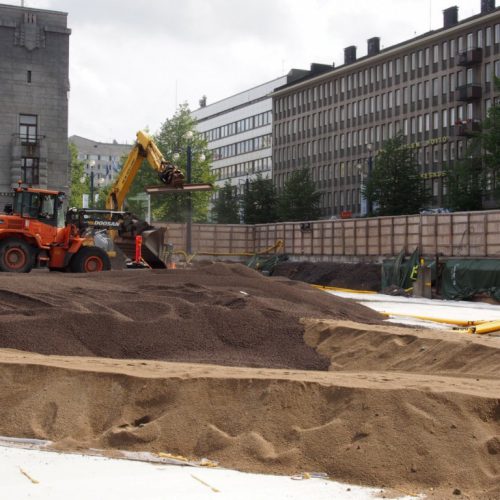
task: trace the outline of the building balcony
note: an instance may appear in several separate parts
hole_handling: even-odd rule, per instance
[[[41,148],[44,143],[45,136],[37,135],[29,135],[13,134],[12,143],[13,148],[18,151],[21,157],[40,157]]]
[[[461,101],[468,102],[482,98],[482,87],[477,84],[471,83],[457,87],[455,94],[456,100]]]
[[[475,48],[459,53],[456,57],[456,62],[457,66],[467,67],[478,64],[482,63],[483,55],[482,48]]]
[[[455,135],[461,137],[471,137],[475,135],[481,131],[481,126],[479,120],[474,120],[470,119],[468,120],[459,121],[455,123]]]

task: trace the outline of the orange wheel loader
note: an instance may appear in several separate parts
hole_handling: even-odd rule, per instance
[[[14,191],[13,203],[6,206],[4,213],[0,213],[0,271],[26,273],[37,267],[46,267],[51,270],[83,273],[110,270],[110,259],[105,251],[93,245],[93,240],[82,236],[78,227],[70,219],[66,219],[63,207],[64,193],[55,191],[24,187],[20,185]]]

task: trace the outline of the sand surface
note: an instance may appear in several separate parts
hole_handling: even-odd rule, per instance
[[[112,272],[89,276],[36,273],[20,276],[0,275],[0,435],[51,439],[59,449],[99,448],[162,451],[194,458],[209,457],[227,467],[269,473],[326,472],[336,480],[387,487],[410,493],[424,492],[435,498],[453,498],[458,491],[467,498],[500,498],[500,338],[483,338],[459,333],[400,328],[383,324],[375,312],[288,279],[269,279],[238,265],[214,264],[197,270]]]

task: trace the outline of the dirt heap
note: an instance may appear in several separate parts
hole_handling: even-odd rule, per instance
[[[41,272],[28,275],[0,274],[0,347],[17,349],[46,354],[119,358],[151,359],[182,362],[197,362],[224,365],[323,370],[327,368],[327,362],[303,342],[303,327],[298,320],[302,317],[341,318],[370,323],[382,319],[377,313],[351,302],[324,293],[304,284],[284,279],[270,279],[241,265],[217,263],[196,269],[147,271],[139,270],[80,275]]]
[[[364,290],[379,291],[381,286],[381,264],[361,263],[353,264],[345,263],[323,262],[308,262],[285,261],[277,264],[273,272],[273,276],[282,276],[294,280],[299,280],[307,283],[345,288],[359,290]]]
[[[36,273],[26,276],[0,275],[0,345],[20,350],[0,349],[0,435],[49,439],[60,449],[102,448],[174,453],[193,458],[209,457],[227,467],[271,473],[326,472],[335,480],[396,488],[396,493],[416,494],[423,492],[434,498],[454,498],[457,491],[467,498],[500,499],[500,338],[382,325],[378,315],[349,301],[342,300],[298,282],[280,278],[267,278],[241,266],[217,264],[195,270],[114,272],[85,276]]]

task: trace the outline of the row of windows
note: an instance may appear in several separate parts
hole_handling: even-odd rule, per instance
[[[490,26],[447,41],[424,48],[403,56],[350,74],[296,93],[276,99],[275,104],[275,110],[279,113],[288,110],[294,111],[299,106],[323,101],[323,99],[334,98],[348,91],[359,89],[361,91],[364,86],[372,85],[376,82],[383,82],[395,76],[429,66],[431,62],[436,65],[439,61],[446,61],[465,51],[475,48],[491,47],[492,43],[500,44],[500,24],[496,24],[494,28]]]
[[[268,111],[233,122],[207,131],[203,133],[204,138],[209,142],[251,130],[270,124],[272,120],[272,111]]]
[[[271,170],[272,166],[272,157],[267,157],[251,161],[239,163],[237,164],[213,169],[212,173],[216,175],[217,180],[221,180],[241,176],[254,174]]]
[[[78,159],[82,161],[88,160],[91,161],[97,161],[106,160],[115,162],[119,162],[121,158],[119,156],[107,155],[101,155],[91,154],[79,153],[78,155]]]
[[[274,153],[278,169],[283,162],[289,160],[304,159],[314,155],[374,144],[379,145],[384,141],[394,137],[399,132],[406,136],[421,134],[426,132],[442,130],[445,136],[450,132],[449,127],[460,125],[472,126],[475,121],[474,106],[471,102],[465,105],[454,106],[443,110],[418,115],[384,124],[322,138],[290,146],[275,148]],[[485,102],[485,113],[491,106],[492,100],[488,98]],[[451,130],[453,135],[456,130]]]
[[[212,157],[214,161],[251,152],[271,147],[271,135],[267,134],[262,136],[219,147],[212,150]]]
[[[466,144],[465,140],[459,140],[457,141],[452,141],[441,144],[427,145],[419,148],[416,152],[416,159],[421,167],[422,172],[437,171],[442,163],[463,158],[465,152]],[[311,167],[311,174],[313,181],[325,181],[333,179],[338,180],[342,179],[348,183],[354,183],[359,182],[363,171],[367,171],[368,158],[365,157],[347,161],[336,162],[329,165],[315,166]],[[283,175],[278,173],[279,169],[277,167],[277,175]]]
[[[306,142],[301,144],[278,148],[275,141],[275,152],[278,162],[291,159],[302,158],[320,153],[324,153],[381,142],[393,137],[400,131],[405,135],[442,130],[445,136],[449,133],[447,128],[456,125],[470,124],[477,121],[478,111],[473,102],[462,105],[454,106],[438,111],[416,115],[411,117],[384,124],[334,135]],[[492,99],[485,99],[484,104],[484,116],[492,105]],[[294,130],[293,125],[290,130]],[[275,133],[279,134],[280,130]]]
[[[278,138],[305,130],[309,130],[326,125],[332,125],[336,123],[355,118],[366,116],[371,113],[391,110],[400,106],[432,98],[441,94],[445,95],[456,90],[457,86],[473,83],[473,73],[470,69],[466,71],[461,71],[430,80],[424,81],[378,95],[354,101],[345,105],[335,106],[333,110],[329,109],[310,114],[275,125],[274,130],[276,144]],[[485,82],[492,82],[492,64],[488,63],[485,67]],[[495,76],[500,77],[500,59],[493,63]]]

